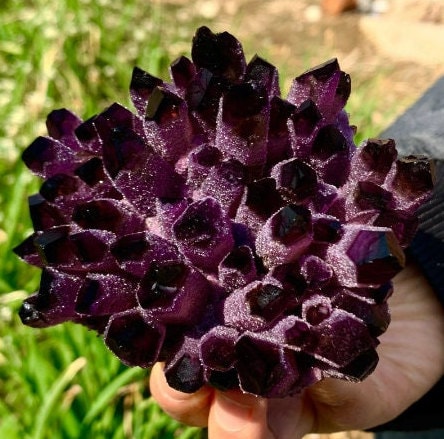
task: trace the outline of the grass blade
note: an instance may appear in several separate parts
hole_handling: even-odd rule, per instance
[[[61,395],[64,390],[81,369],[86,365],[86,358],[80,357],[70,364],[69,366],[52,387],[49,391],[43,403],[43,404],[36,417],[36,421],[34,433],[31,439],[45,439],[45,425],[55,407],[58,402]]]
[[[83,422],[86,427],[89,424],[105,409],[106,409],[115,396],[118,390],[123,386],[131,382],[141,378],[146,374],[146,370],[137,368],[132,368],[125,371],[119,375],[103,389],[103,391],[99,394],[86,415]]]

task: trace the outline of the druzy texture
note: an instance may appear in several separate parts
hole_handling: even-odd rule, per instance
[[[147,368],[157,361],[164,361],[168,384],[179,390],[192,393],[206,383],[220,389],[237,389],[265,397],[282,397],[294,394],[325,377],[362,381],[377,365],[377,337],[385,331],[390,321],[387,300],[392,291],[391,279],[405,264],[404,250],[416,231],[415,210],[429,195],[433,185],[433,170],[428,159],[419,156],[397,157],[394,141],[371,139],[356,149],[353,139],[355,131],[343,109],[351,91],[350,78],[333,59],[296,77],[285,100],[280,94],[277,68],[258,56],[247,63],[240,43],[229,33],[214,34],[204,26],[194,36],[190,60],[183,56],[170,64],[171,82],[166,82],[135,67],[129,89],[135,113],[116,103],[84,122],[66,109],[55,110],[47,118],[48,137],[39,137],[23,152],[23,160],[32,172],[44,179],[39,192],[28,199],[34,233],[14,250],[24,260],[43,269],[39,290],[24,301],[19,314],[25,325],[41,328],[71,320],[98,331],[109,349],[127,365]]]

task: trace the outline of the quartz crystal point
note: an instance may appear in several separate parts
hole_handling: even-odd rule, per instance
[[[136,112],[115,104],[84,122],[66,109],[53,111],[47,118],[48,136],[38,137],[23,153],[23,160],[30,170],[43,179],[39,193],[29,197],[29,210],[35,232],[14,250],[25,261],[42,269],[40,289],[24,301],[19,314],[24,324],[40,328],[71,320],[97,330],[110,350],[127,365],[149,368],[155,361],[164,361],[167,382],[179,391],[194,392],[206,383],[223,390],[235,388],[264,397],[282,397],[294,394],[327,376],[355,381],[364,379],[377,365],[377,337],[385,331],[390,321],[387,300],[391,293],[391,279],[405,264],[404,250],[416,232],[416,209],[431,193],[434,176],[430,160],[420,156],[397,157],[394,140],[370,139],[357,149],[353,141],[355,131],[344,108],[351,90],[350,78],[333,59],[296,77],[286,99],[280,95],[277,68],[256,55],[247,63],[240,43],[229,33],[216,34],[202,26],[193,39],[191,59],[183,56],[170,65],[171,83],[135,67],[129,90]]]

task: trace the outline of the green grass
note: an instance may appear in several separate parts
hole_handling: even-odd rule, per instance
[[[183,52],[188,51],[195,20],[191,16],[176,24],[173,5],[166,8],[145,0],[130,0],[119,2],[108,0],[3,0],[0,15],[0,297],[0,438],[15,439],[89,439],[138,439],[163,438],[196,439],[205,436],[205,431],[183,426],[164,415],[149,395],[146,370],[128,369],[106,350],[101,339],[82,327],[69,324],[43,330],[35,330],[21,325],[17,313],[22,300],[38,287],[39,271],[21,262],[12,253],[12,248],[32,232],[28,215],[27,197],[38,190],[39,183],[25,168],[20,160],[21,151],[37,136],[45,133],[44,121],[47,113],[56,108],[67,107],[86,119],[115,101],[129,106],[128,87],[133,66],[138,65],[152,73],[166,78],[168,63]],[[375,106],[356,94],[351,102],[353,123],[374,126],[370,120]]]
[[[84,328],[69,324],[43,330],[36,330],[22,326],[17,314],[21,301],[38,287],[39,271],[18,260],[10,250],[32,231],[27,209],[27,196],[38,191],[39,181],[25,169],[19,158],[22,151],[38,135],[45,134],[44,120],[51,109],[65,107],[86,118],[116,101],[129,106],[128,87],[133,66],[138,65],[166,78],[168,63],[173,57],[168,48],[174,42],[189,41],[193,29],[177,29],[164,19],[165,9],[142,0],[133,0],[124,2],[76,0],[56,1],[35,0],[31,1],[3,1],[0,16],[0,316],[0,437],[9,439],[128,438],[198,438],[206,435],[198,429],[183,426],[164,415],[149,395],[146,371],[136,368],[128,369],[106,350],[101,339]]]

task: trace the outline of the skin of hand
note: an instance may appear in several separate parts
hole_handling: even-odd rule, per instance
[[[150,378],[150,387],[153,397],[170,416],[186,424],[198,426],[208,426],[209,439],[298,439],[309,433],[320,433],[370,428],[384,423],[394,418],[427,392],[444,373],[444,309],[425,279],[415,265],[409,265],[394,278],[394,292],[389,301],[392,320],[387,331],[380,338],[381,343],[378,349],[380,359],[375,371],[361,383],[352,383],[340,380],[326,379],[308,388],[299,395],[281,399],[265,399],[235,391],[221,392],[206,386],[193,394],[182,393],[168,387],[161,364],[154,365]]]

